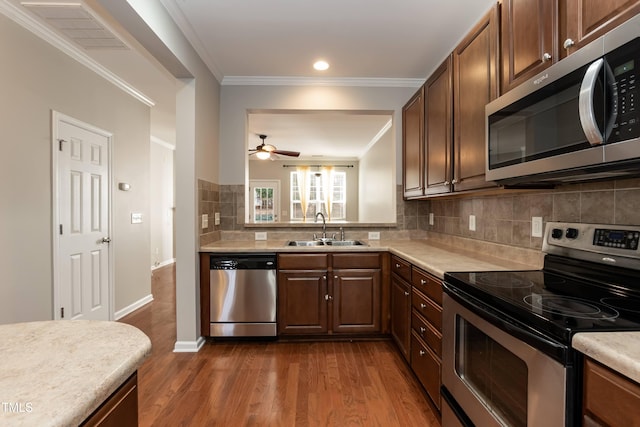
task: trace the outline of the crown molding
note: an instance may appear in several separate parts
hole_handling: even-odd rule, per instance
[[[12,4],[7,0],[0,0],[0,12],[21,26],[86,67],[128,94],[150,107],[155,106],[155,102],[149,97],[103,66],[86,54],[80,49],[47,27],[24,11]]]
[[[417,88],[424,84],[424,79],[420,79],[400,78],[396,79],[386,78],[327,78],[305,77],[292,77],[244,76],[227,76],[222,79],[221,85],[224,86],[325,86],[345,86],[368,87],[404,87]]]

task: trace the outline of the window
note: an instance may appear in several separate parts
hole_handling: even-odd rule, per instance
[[[346,220],[346,173],[334,171],[331,169],[323,169],[322,172],[302,171],[295,171],[291,173],[291,220],[295,220],[302,221],[304,218],[313,220],[318,212],[322,212],[328,220]],[[303,209],[303,200],[306,200],[306,209]],[[326,209],[328,205],[331,209]]]

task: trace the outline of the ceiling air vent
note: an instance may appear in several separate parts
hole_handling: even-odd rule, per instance
[[[127,45],[123,42],[94,16],[91,10],[81,3],[77,2],[25,2],[20,3],[41,18],[52,27],[85,49],[129,49]]]

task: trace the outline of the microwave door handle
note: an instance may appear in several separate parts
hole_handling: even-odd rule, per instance
[[[611,95],[612,99],[617,100],[618,96],[617,87],[617,83],[614,75],[609,63],[605,61],[604,65],[605,73],[605,81],[609,90],[611,91]],[[617,119],[617,109],[612,107],[608,113],[609,117],[607,123],[605,124],[605,128],[604,141],[608,140],[612,132]]]
[[[593,107],[594,103],[594,92],[599,73],[604,64],[604,59],[600,58],[592,63],[588,68],[583,79],[580,89],[579,96],[579,114],[580,120],[583,130],[590,145],[595,146],[599,145],[603,143],[603,135],[598,128]]]

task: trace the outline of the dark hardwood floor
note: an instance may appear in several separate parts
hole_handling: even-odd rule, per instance
[[[198,353],[173,353],[175,338],[175,267],[168,266],[154,271],[152,282],[153,302],[122,319],[144,331],[152,341],[153,351],[138,372],[139,390],[139,421],[141,426],[433,426],[439,426],[423,392],[391,341],[313,342],[240,341],[242,342],[208,341]]]

